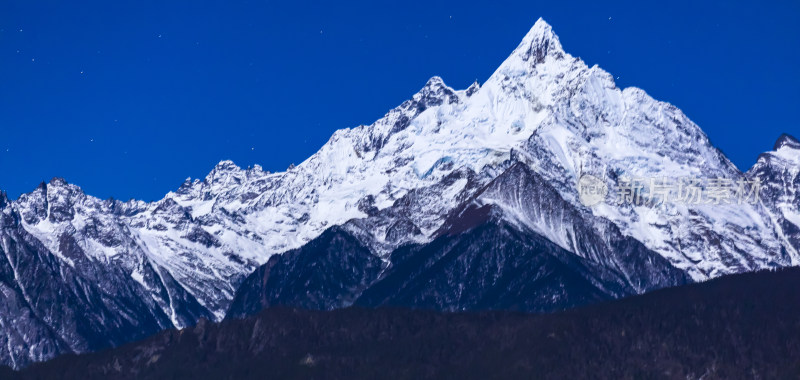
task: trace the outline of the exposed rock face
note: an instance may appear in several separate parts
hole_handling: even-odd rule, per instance
[[[274,306],[290,305],[302,308],[327,310],[351,305],[356,296],[376,279],[383,268],[383,262],[355,238],[339,227],[331,227],[320,236],[302,247],[282,255],[273,256],[268,263],[261,267],[241,285],[239,295],[234,301],[231,308],[238,317],[255,313],[267,307]]]
[[[162,268],[150,262],[148,258],[133,252],[127,257],[109,258],[103,263],[87,254],[77,239],[78,231],[53,231],[49,243],[55,248],[54,252],[24,228],[23,217],[7,206],[0,215],[0,281],[0,326],[2,330],[0,352],[6,364],[18,367],[65,352],[86,352],[114,346],[144,337],[177,324],[189,325],[199,318],[212,316]],[[36,214],[35,209],[26,215],[29,219],[41,217],[46,224],[53,220],[74,218],[73,210],[55,196],[43,197],[54,192],[68,193],[59,181],[54,181],[37,192],[20,199],[36,204],[47,204],[54,214]],[[88,236],[108,227],[113,233],[100,235],[96,241],[131,247],[128,232],[118,226],[109,226],[96,219],[88,219],[84,230]],[[133,270],[142,275],[136,280],[130,279]]]

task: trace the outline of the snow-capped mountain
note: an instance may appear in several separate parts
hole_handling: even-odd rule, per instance
[[[638,88],[618,89],[611,75],[566,53],[549,25],[540,19],[510,56],[484,84],[456,92],[435,76],[414,96],[371,125],[338,130],[314,156],[282,173],[270,173],[257,166],[245,170],[226,160],[217,165],[205,179],[188,181],[158,202],[100,200],[83,193],[78,187],[58,178],[11,202],[3,197],[0,237],[3,306],[0,316],[0,362],[18,367],[66,352],[82,352],[119,344],[167,327],[185,327],[202,318],[222,320],[230,307],[237,316],[276,303],[331,309],[357,303],[368,305],[395,304],[454,309],[513,307],[528,310],[551,310],[726,274],[798,263],[798,142],[787,136],[745,176],[712,145],[701,129],[672,105],[654,100]],[[588,173],[614,188],[622,177],[725,178],[735,181],[762,176],[772,189],[759,203],[722,205],[669,203],[650,205],[602,203],[589,207],[579,201],[578,180]]]
[[[719,204],[702,202],[616,203],[608,201],[589,207],[581,203],[577,184],[584,174],[599,178],[611,190],[624,178],[682,179],[686,178],[723,179],[733,184],[748,179],[719,150],[712,146],[702,130],[672,105],[654,100],[638,88],[617,89],[611,75],[565,53],[550,26],[540,19],[501,67],[480,87],[471,87],[466,98],[452,99],[456,91],[439,91],[441,106],[429,107],[400,130],[389,129],[389,136],[370,137],[376,153],[364,158],[379,162],[384,157],[406,157],[407,171],[391,169],[409,182],[434,178],[434,183],[384,209],[378,206],[368,218],[351,220],[337,234],[274,258],[245,281],[229,314],[238,317],[272,305],[291,305],[327,309],[353,303],[371,306],[395,305],[453,310],[513,306],[502,300],[515,299],[517,309],[540,311],[568,307],[590,299],[614,298],[693,280],[764,268],[798,264],[797,252],[776,226],[770,206],[788,186],[761,198],[762,203],[734,202]],[[385,237],[398,235],[386,230],[398,224],[415,239],[392,244]],[[386,269],[376,275],[372,257],[358,257],[364,249],[386,259]],[[320,273],[338,273],[333,278],[350,276],[350,287],[338,287]],[[347,249],[332,242],[350,241],[349,256],[337,260],[336,253]],[[458,207],[434,207],[443,200],[455,199]],[[532,240],[544,239],[558,247],[536,247]],[[421,214],[432,228],[418,228]],[[380,192],[368,199],[392,199]],[[510,224],[521,235],[505,234]],[[371,136],[388,128],[370,128]],[[425,209],[417,214],[413,205],[424,205]],[[487,235],[472,236],[486,229],[493,230]],[[532,266],[542,270],[538,273],[525,272]],[[354,142],[353,150],[365,145]],[[526,296],[540,299],[528,302]],[[796,151],[783,153],[795,157]]]

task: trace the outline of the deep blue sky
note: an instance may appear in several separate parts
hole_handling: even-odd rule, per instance
[[[745,169],[784,132],[800,135],[797,113],[800,103],[800,3],[796,0],[761,5],[728,1],[671,1],[648,5],[641,1],[596,2],[522,1],[363,2],[241,1],[200,2],[196,1],[83,2],[0,1],[0,187],[14,197],[57,175],[100,197],[158,199],[189,177],[203,177],[221,159],[231,159],[243,167],[257,163],[274,172],[300,162],[317,150],[335,129],[370,123],[417,91],[434,74],[453,87],[465,88],[474,80],[485,81],[540,16],[554,27],[566,51],[619,76],[618,86],[639,86],[658,99],[668,101],[683,109],[741,169]]]

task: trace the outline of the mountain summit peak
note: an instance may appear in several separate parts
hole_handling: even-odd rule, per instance
[[[438,87],[445,86],[444,80],[441,77],[437,76],[432,76],[426,83],[424,87],[426,88],[433,87]]]
[[[212,172],[226,172],[237,171],[241,170],[239,166],[235,164],[232,160],[223,160],[216,164]]]
[[[537,19],[537,20],[526,35],[526,40],[530,37],[540,36],[550,38],[557,38],[552,30],[552,26],[548,23],[541,17]]]
[[[558,55],[564,53],[563,49],[560,43],[559,39],[553,31],[551,26],[543,19],[539,18],[520,43],[515,52],[521,55],[524,61],[532,61],[535,63],[541,63],[547,55],[554,54]]]
[[[800,150],[800,141],[796,138],[784,132],[778,139],[774,145],[773,150],[777,150],[785,146],[794,149]]]

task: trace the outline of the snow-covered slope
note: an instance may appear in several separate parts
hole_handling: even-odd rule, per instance
[[[372,124],[337,131],[319,151],[299,165],[279,173],[268,173],[258,166],[244,169],[222,160],[205,179],[188,180],[158,202],[100,200],[83,193],[78,187],[57,178],[15,201],[0,201],[5,219],[2,249],[12,270],[20,240],[35,240],[47,280],[71,286],[63,273],[72,272],[88,286],[102,288],[111,282],[142,298],[155,327],[190,325],[200,317],[222,320],[241,281],[272,256],[301,247],[333,226],[342,225],[388,267],[392,252],[403,245],[430,243],[453,211],[475,200],[499,209],[509,222],[530,230],[582,260],[608,264],[581,247],[568,220],[539,218],[537,204],[520,213],[518,200],[524,193],[498,190],[473,199],[511,166],[522,164],[555,191],[571,209],[572,220],[596,221],[591,233],[618,229],[620,239],[633,239],[697,280],[760,268],[797,264],[800,259],[792,228],[776,227],[789,220],[795,228],[800,214],[797,202],[719,205],[670,203],[654,206],[617,205],[607,202],[589,208],[579,202],[577,183],[582,174],[595,175],[613,189],[621,177],[722,177],[735,181],[746,177],[711,144],[703,132],[674,106],[654,100],[638,88],[618,89],[611,75],[566,53],[549,25],[540,19],[509,57],[485,83],[456,92],[439,78],[431,78],[417,94]],[[0,334],[12,349],[0,352],[0,362],[19,366],[64,352],[90,350],[103,345],[77,345],[88,333],[64,327],[43,304],[30,303],[41,291],[10,270],[1,279],[30,305],[25,313],[36,318],[40,338],[12,344],[11,311],[0,314]],[[772,154],[783,159],[797,190],[797,152],[791,143]],[[641,291],[651,288],[628,281],[627,287]],[[110,305],[112,296],[99,296],[104,305]],[[118,344],[120,339],[105,339],[104,344]],[[614,246],[605,242],[603,252]],[[76,295],[81,287],[70,287]]]
[[[491,110],[491,99],[504,99],[493,108],[502,110],[505,123],[537,117],[538,122],[530,127],[535,130],[521,147],[533,166],[558,189],[562,197],[579,207],[577,187],[578,179],[587,174],[603,179],[610,190],[619,185],[622,178],[665,178],[674,181],[681,178],[724,179],[736,182],[744,177],[717,148],[712,146],[703,131],[674,106],[653,99],[638,88],[617,89],[611,75],[596,66],[588,68],[582,61],[565,53],[550,27],[540,20],[511,55],[472,99],[486,98]],[[667,202],[654,206],[614,205],[612,199],[584,211],[611,220],[627,235],[635,238],[699,280],[719,275],[778,265],[797,264],[798,257],[781,254],[781,244],[763,206],[747,204],[690,204],[682,202]],[[509,113],[506,108],[508,103],[521,104]]]
[[[757,179],[762,183],[760,198],[776,228],[777,234],[788,254],[792,257],[797,257],[800,253],[800,141],[790,135],[784,134],[776,142],[772,151],[761,154],[756,163],[747,173],[748,178]]]

